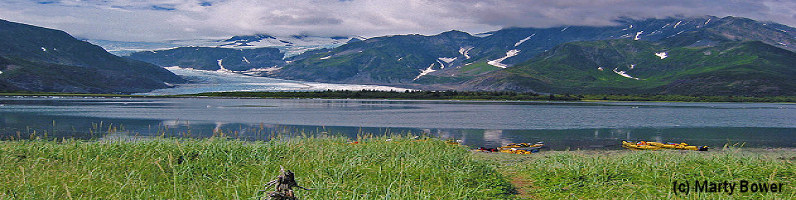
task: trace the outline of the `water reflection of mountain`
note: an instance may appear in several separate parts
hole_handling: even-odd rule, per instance
[[[695,144],[717,146],[738,143],[753,147],[794,147],[796,130],[792,123],[796,118],[796,106],[788,104],[631,102],[614,103],[532,102],[500,102],[375,100],[261,99],[161,98],[98,98],[0,97],[0,138],[70,137],[88,139],[96,139],[110,134],[114,137],[130,136],[209,137],[221,135],[248,140],[265,140],[278,136],[307,135],[341,135],[353,138],[363,134],[382,135],[392,133],[437,136],[443,138],[461,139],[466,144],[473,146],[495,147],[508,143],[544,141],[552,149],[566,149],[619,148],[619,140],[641,140],[667,142],[685,142]]]

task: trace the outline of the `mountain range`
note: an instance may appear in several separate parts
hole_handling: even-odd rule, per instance
[[[369,38],[353,37],[325,37],[301,35],[281,37],[266,34],[244,35],[192,44],[187,40],[169,43],[180,47],[160,48],[150,44],[99,41],[104,47],[130,50],[140,47],[149,47],[122,57],[115,56],[92,44],[78,40],[61,31],[4,21],[0,26],[0,89],[8,91],[15,90],[108,93],[127,93],[161,88],[185,81],[161,67],[176,66],[195,69],[231,71],[252,75],[320,82],[388,85],[429,90],[487,90],[569,94],[651,94],[763,96],[782,95],[796,95],[796,82],[790,77],[796,77],[796,29],[782,24],[761,22],[745,18],[704,16],[655,19],[619,18],[614,26],[567,26],[547,28],[507,28],[495,31],[475,34],[454,30],[434,35],[395,35]]]
[[[285,54],[286,57],[291,57],[302,53],[309,50],[324,48],[333,48],[342,45],[351,40],[361,40],[365,38],[357,36],[332,36],[294,35],[280,36],[265,34],[255,34],[251,35],[241,35],[218,39],[190,39],[159,41],[141,42],[116,41],[110,40],[82,39],[88,42],[101,46],[111,53],[120,56],[128,56],[136,52],[166,50],[181,47],[211,47],[241,49],[249,49],[269,47],[278,49]]]
[[[352,36],[344,36],[326,37],[302,35],[285,36],[281,37],[263,34],[235,36],[222,40],[199,40],[188,46],[168,48],[157,48],[159,43],[132,43],[105,41],[100,43],[115,49],[120,53],[134,49],[148,46],[151,50],[120,54],[125,57],[155,64],[164,67],[170,67],[175,66],[203,70],[235,71],[255,75],[263,75],[280,68],[306,51],[337,47],[351,41],[358,41],[363,38]],[[188,40],[179,42],[188,42]]]
[[[794,28],[779,24],[760,22],[744,18],[707,16],[705,17],[650,19],[641,20],[625,19],[618,20],[619,25],[604,27],[577,26],[546,28],[510,28],[474,35],[459,31],[451,31],[432,36],[414,35],[401,35],[378,37],[346,44],[332,49],[310,51],[270,76],[290,79],[342,83],[384,84],[427,89],[535,91],[542,93],[673,94],[696,95],[794,95],[794,81],[788,78],[794,75],[793,53],[796,43]]]
[[[128,93],[148,91],[155,89],[167,87],[171,84],[184,82],[183,79],[164,69],[152,64],[140,61],[118,57],[109,53],[100,47],[77,39],[62,31],[0,20],[0,91],[6,91],[69,92],[74,93]]]

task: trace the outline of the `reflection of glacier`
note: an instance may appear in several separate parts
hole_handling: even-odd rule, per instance
[[[433,134],[440,138],[448,140],[448,139],[455,140],[458,142],[467,144],[467,135],[465,134],[461,134],[461,131],[457,131],[454,134],[454,130],[450,130],[436,129],[436,134]],[[422,133],[429,135],[433,135],[430,133],[432,133],[431,129],[422,129]],[[456,136],[458,135],[459,137]]]
[[[631,130],[619,129],[613,129],[615,130],[611,130],[611,134],[614,135],[624,136],[624,140],[627,140],[632,141],[636,139],[631,136]]]
[[[165,120],[161,122],[161,125],[169,127],[175,127],[179,126],[183,123],[187,125],[188,125],[188,123],[187,121],[173,120]]]
[[[485,143],[500,144],[505,144],[512,143],[512,141],[507,139],[503,136],[503,130],[484,130],[483,139]]]
[[[254,77],[230,72],[218,71],[197,70],[177,67],[167,67],[168,70],[190,81],[190,83],[184,84],[178,84],[173,88],[160,89],[145,93],[138,93],[138,95],[164,95],[187,94],[194,94],[208,92],[241,91],[310,91],[333,90],[375,90],[390,91],[388,90],[403,91],[407,89],[386,86],[370,85],[337,84],[295,81],[263,77]]]
[[[221,133],[228,134],[231,132],[237,132],[240,134],[244,134],[246,129],[242,128],[232,129],[224,129],[224,127],[222,127],[228,123],[221,122],[215,121],[217,122],[213,122],[213,126],[212,133],[215,134],[219,134]],[[189,131],[190,129],[190,122],[188,121],[172,120],[165,120],[161,122],[161,125],[165,127],[158,127],[161,128],[166,128],[164,129],[174,128],[187,127]],[[186,130],[182,130],[180,131],[184,131]]]
[[[219,122],[215,122],[215,126],[213,130],[213,133],[219,133],[223,130],[221,129],[224,124],[224,123]]]

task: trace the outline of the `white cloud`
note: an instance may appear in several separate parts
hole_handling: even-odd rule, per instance
[[[676,0],[654,1],[616,0],[412,0],[401,1],[381,0],[305,0],[277,1],[255,0],[54,0],[50,1],[16,0],[5,0],[0,3],[0,18],[8,20],[61,29],[79,37],[129,41],[152,41],[172,39],[203,38],[217,38],[243,34],[264,33],[280,35],[303,34],[328,35],[354,35],[371,36],[414,33],[433,34],[452,29],[462,30],[475,33],[513,26],[528,27],[547,27],[565,25],[610,25],[614,19],[624,16],[640,18],[655,17],[706,15],[726,16],[730,15],[777,22],[792,26],[796,25],[796,2],[774,0],[754,1],[712,0]]]

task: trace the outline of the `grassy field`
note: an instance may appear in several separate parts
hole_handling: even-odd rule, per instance
[[[257,199],[263,196],[263,184],[277,177],[280,165],[295,172],[298,184],[314,190],[296,192],[299,199],[615,199],[646,198],[688,199],[719,198],[792,199],[796,194],[794,190],[796,150],[790,149],[773,150],[728,148],[712,150],[708,152],[680,151],[546,151],[530,155],[472,152],[466,146],[450,145],[438,139],[418,140],[397,136],[387,141],[388,137],[360,138],[357,144],[344,137],[291,138],[262,142],[244,141],[220,138],[200,139],[181,139],[155,138],[123,141],[37,140],[0,141],[0,199]],[[707,181],[736,183],[742,180],[757,183],[782,183],[785,191],[777,193],[740,193],[737,187],[734,193],[704,193],[674,194],[673,181],[684,182]]]
[[[255,199],[263,195],[257,191],[264,189],[264,184],[277,176],[281,165],[295,173],[298,184],[314,190],[296,192],[299,199],[505,199],[512,189],[510,184],[484,161],[475,160],[467,150],[460,146],[449,145],[439,140],[426,141],[398,138],[388,142],[385,138],[360,139],[358,144],[350,144],[349,139],[333,137],[296,139],[265,142],[249,142],[220,139],[158,139],[135,141],[90,142],[69,140],[65,141],[10,141],[0,142],[0,199]]]
[[[498,170],[511,180],[519,192],[515,199],[680,199],[730,199],[734,198],[771,199],[792,199],[796,196],[794,159],[796,161],[796,152],[792,149],[765,150],[759,149],[731,149],[704,152],[688,151],[633,151],[629,150],[609,151],[572,151],[544,152],[539,154],[521,155],[486,153],[478,153],[474,154],[478,159],[491,161]],[[698,192],[694,191],[695,181],[723,182],[738,183],[743,180],[753,183],[782,183],[784,190],[779,193],[764,193],[740,192],[740,186],[736,185],[733,195],[723,192]],[[690,184],[690,193],[673,193],[674,181],[681,183],[686,182]]]

